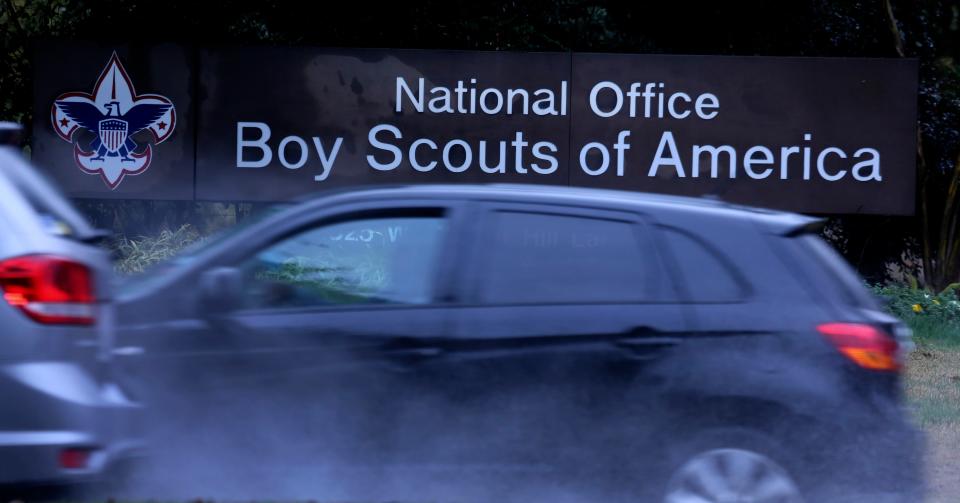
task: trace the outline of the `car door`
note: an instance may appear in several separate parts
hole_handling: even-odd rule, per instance
[[[451,331],[440,271],[452,248],[451,231],[459,217],[459,203],[438,201],[392,201],[345,205],[308,214],[289,214],[252,234],[237,235],[235,245],[167,289],[197,299],[195,319],[177,322],[178,327],[147,349],[140,361],[150,381],[177,385],[177,390],[166,389],[163,405],[181,415],[171,441],[182,445],[185,432],[193,449],[203,446],[228,453],[240,441],[257,455],[258,470],[279,470],[335,463],[364,463],[377,458],[393,441],[391,408],[396,404],[396,376]],[[230,298],[229,307],[205,312],[203,297],[211,296],[205,279],[229,271],[223,295]],[[226,464],[245,464],[243,455],[227,459]]]
[[[690,325],[688,308],[677,301],[673,283],[665,272],[651,228],[638,213],[567,206],[485,202],[480,210],[480,230],[467,261],[472,265],[461,292],[464,303],[456,309],[456,335],[465,352],[461,359],[458,385],[473,416],[463,419],[485,440],[472,454],[485,455],[512,463],[555,466],[569,462],[584,467],[600,468],[598,456],[607,462],[620,452],[654,435],[651,423],[662,378],[648,372],[650,365],[676,351]]]

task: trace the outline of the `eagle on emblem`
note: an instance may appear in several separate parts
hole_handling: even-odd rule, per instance
[[[148,103],[135,105],[121,116],[119,102],[113,101],[106,104],[106,113],[102,112],[95,104],[79,101],[56,101],[56,105],[64,115],[81,127],[97,134],[89,146],[97,154],[90,161],[104,160],[104,156],[118,157],[125,162],[135,162],[129,155],[136,150],[137,146],[131,136],[147,128],[160,120],[173,105]]]

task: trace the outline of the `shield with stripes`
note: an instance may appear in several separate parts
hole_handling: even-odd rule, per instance
[[[99,136],[102,143],[110,153],[115,153],[123,145],[127,137],[128,131],[128,126],[127,121],[113,118],[101,120],[99,123]]]

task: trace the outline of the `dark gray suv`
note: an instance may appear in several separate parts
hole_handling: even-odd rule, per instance
[[[615,501],[724,502],[919,501],[921,442],[901,404],[900,368],[909,333],[899,321],[884,313],[844,261],[816,236],[817,221],[807,217],[731,206],[718,202],[601,190],[494,185],[402,187],[341,192],[269,212],[125,285],[119,300],[123,342],[147,348],[136,368],[144,398],[155,408],[157,464],[152,496],[199,480],[204,494],[239,497],[383,497],[471,499],[470,481],[483,480],[481,501],[531,501],[531,495],[601,491]],[[540,486],[535,493],[517,490],[516,480]]]
[[[65,484],[98,480],[109,467],[136,454],[141,444],[136,432],[139,408],[113,380],[110,370],[114,321],[112,300],[113,274],[108,254],[93,243],[103,235],[93,229],[58,191],[34,171],[15,148],[0,145],[0,328],[0,493],[16,492],[28,485]]]

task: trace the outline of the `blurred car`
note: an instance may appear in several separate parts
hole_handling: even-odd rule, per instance
[[[136,455],[141,444],[135,433],[139,408],[112,379],[110,365],[113,332],[112,289],[112,269],[108,254],[94,244],[104,235],[90,226],[62,195],[25,161],[17,148],[0,145],[0,327],[0,404],[0,491],[15,493],[26,486],[58,485],[101,480],[106,470]]]
[[[137,365],[143,392],[168,430],[160,445],[181,447],[164,471],[175,485],[174,468],[194,458],[270,471],[280,463],[310,467],[318,464],[395,465],[410,470],[537,467],[571,475],[563,480],[619,487],[638,501],[688,502],[919,501],[921,440],[901,406],[900,368],[910,332],[896,319],[884,313],[852,270],[817,235],[818,221],[807,217],[738,207],[714,201],[588,189],[495,185],[398,187],[341,192],[275,210],[212,239],[122,288],[118,314],[125,342],[147,348]]]

